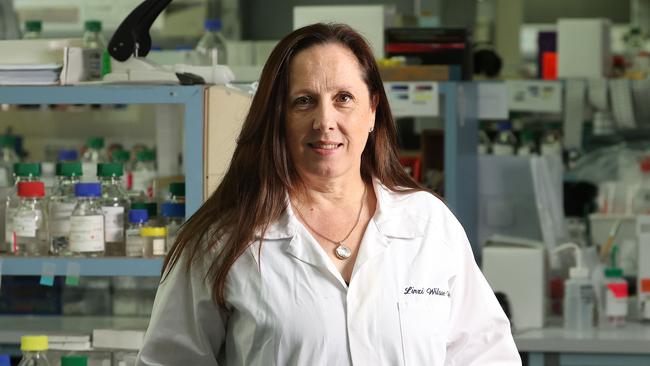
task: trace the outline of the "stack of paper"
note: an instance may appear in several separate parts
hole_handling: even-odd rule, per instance
[[[0,85],[54,85],[59,83],[59,78],[62,67],[62,65],[56,64],[0,64]]]

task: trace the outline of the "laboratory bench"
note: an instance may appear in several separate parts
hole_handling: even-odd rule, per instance
[[[528,361],[524,366],[645,366],[650,365],[650,324],[644,323],[628,323],[625,327],[614,329],[603,329],[595,328],[590,332],[573,332],[565,330],[560,326],[554,326],[537,329],[523,330],[514,334],[514,338],[520,353],[527,353]]]

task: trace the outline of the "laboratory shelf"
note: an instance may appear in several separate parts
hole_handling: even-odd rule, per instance
[[[157,277],[161,275],[162,258],[132,258],[112,257],[96,258],[58,257],[0,257],[0,275],[28,276],[65,276],[69,274],[80,277],[91,276],[122,276],[145,277]]]

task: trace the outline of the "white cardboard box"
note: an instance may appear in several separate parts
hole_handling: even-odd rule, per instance
[[[610,46],[610,20],[594,18],[592,19],[559,19],[557,23],[558,35],[557,49],[558,53],[558,77],[563,78],[601,78],[609,76],[611,72],[612,60]]]

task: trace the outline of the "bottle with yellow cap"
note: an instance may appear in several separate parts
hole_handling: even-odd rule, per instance
[[[50,365],[46,357],[46,352],[48,349],[48,336],[21,336],[21,350],[23,354],[21,361],[19,362],[18,366],[48,366]]]
[[[143,256],[148,258],[165,256],[166,252],[166,239],[167,231],[165,227],[145,227],[141,229],[140,233],[143,239]]]

